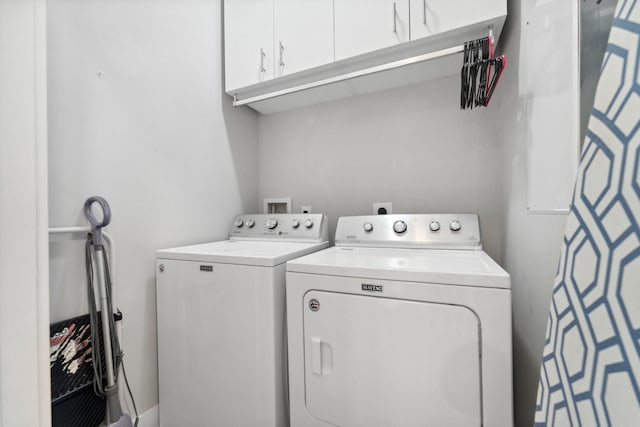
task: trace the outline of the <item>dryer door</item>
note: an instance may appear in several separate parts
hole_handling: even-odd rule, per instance
[[[481,425],[480,329],[477,316],[469,309],[462,306],[309,290],[304,299],[305,378],[307,411],[315,418],[339,427],[374,426],[404,426],[472,427]]]

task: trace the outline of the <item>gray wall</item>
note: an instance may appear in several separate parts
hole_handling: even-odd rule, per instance
[[[261,197],[293,197],[293,211],[299,211],[301,205],[311,205],[313,211],[328,213],[333,233],[337,217],[345,215],[371,214],[373,202],[392,202],[394,213],[447,212],[477,212],[481,218],[486,250],[497,259],[502,259],[502,210],[501,177],[502,163],[499,130],[492,125],[490,112],[483,109],[467,112],[459,111],[459,82],[456,76],[427,83],[261,117],[259,123],[259,189]]]
[[[86,197],[96,194],[106,197],[113,209],[113,221],[109,229],[117,244],[117,271],[115,279],[120,307],[124,313],[124,348],[129,378],[142,412],[157,404],[156,316],[155,297],[154,249],[224,238],[233,215],[257,209],[257,115],[246,109],[233,109],[229,99],[222,92],[222,67],[221,2],[217,0],[163,1],[54,0],[49,2],[48,14],[50,185],[50,226],[85,225],[81,209]],[[81,244],[55,243],[51,245],[51,315],[53,321],[87,311],[84,295],[83,255]]]

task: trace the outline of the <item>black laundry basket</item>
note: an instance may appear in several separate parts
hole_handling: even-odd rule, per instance
[[[104,420],[105,408],[105,400],[94,393],[93,384],[93,371],[90,318],[87,314],[50,325],[50,358],[51,380],[52,416],[52,427],[96,427]],[[100,340],[101,338],[101,328],[97,327]],[[104,361],[104,354],[100,357]]]

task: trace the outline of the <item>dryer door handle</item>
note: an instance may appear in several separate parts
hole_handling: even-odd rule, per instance
[[[314,336],[311,339],[311,363],[312,373],[315,375],[322,375],[322,341],[320,337]]]
[[[333,369],[333,348],[328,342],[324,341],[318,336],[311,336],[311,368],[312,374],[320,376],[325,376],[332,373]]]

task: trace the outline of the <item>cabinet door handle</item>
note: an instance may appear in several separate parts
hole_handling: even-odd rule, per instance
[[[397,9],[396,2],[394,2],[393,5],[393,32],[397,34]]]
[[[423,0],[423,24],[426,25],[427,23],[427,0]]]
[[[280,58],[279,63],[280,67],[284,67],[285,65],[284,61],[283,60],[284,46],[282,42],[280,40],[279,45]]]
[[[263,49],[262,47],[260,50],[260,72],[262,73],[266,72],[266,70],[264,66],[264,62],[266,54]]]

